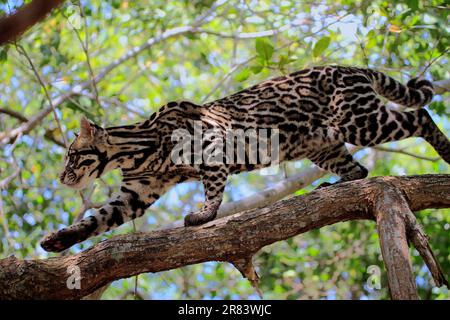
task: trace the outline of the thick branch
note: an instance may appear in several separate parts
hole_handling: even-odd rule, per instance
[[[60,5],[64,1],[60,0],[35,0],[30,3],[23,6],[14,13],[9,16],[0,18],[0,46],[8,42],[15,40],[28,29],[38,22],[46,17],[52,10]]]
[[[423,229],[418,223],[416,218],[411,211],[406,211],[406,215],[405,218],[408,237],[414,245],[414,246],[420,254],[426,264],[432,275],[434,282],[435,286],[440,287],[444,285],[448,288],[450,287],[448,280],[446,279],[443,271],[432,251],[428,240],[429,240]]]
[[[316,166],[312,166],[300,173],[287,178],[270,187],[255,194],[237,201],[223,203],[220,207],[217,215],[219,218],[231,215],[242,211],[265,207],[292,194],[296,191],[305,187],[324,176],[327,172]],[[183,226],[184,222],[183,219],[176,221],[162,227],[162,229],[166,229]]]
[[[383,259],[387,270],[389,287],[392,298],[396,300],[403,300],[418,299],[418,295],[409,254],[409,249],[407,239],[405,221],[406,212],[410,212],[408,204],[401,194],[400,190],[387,185],[380,193],[375,205],[374,212],[376,219]]]
[[[78,299],[115,280],[147,272],[157,272],[208,261],[224,261],[232,263],[249,258],[266,245],[318,228],[338,222],[357,219],[375,219],[372,214],[378,195],[388,186],[400,189],[412,210],[450,207],[450,175],[424,175],[409,177],[382,177],[340,184],[286,200],[275,203],[265,208],[243,212],[216,220],[201,226],[195,227],[159,230],[146,234],[137,234],[117,236],[76,255],[40,260],[29,260],[24,261],[11,257],[0,261],[0,299],[32,298],[37,299]],[[81,289],[68,289],[66,284],[69,276],[68,267],[79,267],[81,279]]]

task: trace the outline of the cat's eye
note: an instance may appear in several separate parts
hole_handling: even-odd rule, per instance
[[[95,162],[95,160],[89,159],[82,161],[79,166],[79,167],[88,166]]]

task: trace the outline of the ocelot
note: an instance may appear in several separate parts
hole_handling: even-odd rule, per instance
[[[201,123],[200,129],[205,136],[201,143],[201,150],[207,150],[219,139],[225,139],[226,131],[242,129],[276,129],[278,137],[278,161],[285,161],[307,158],[320,167],[340,176],[340,181],[348,181],[365,178],[369,172],[351,156],[344,143],[360,146],[371,146],[412,137],[421,137],[431,144],[446,162],[450,164],[450,142],[438,128],[426,110],[421,108],[431,101],[434,93],[432,83],[423,79],[412,79],[405,85],[382,73],[369,69],[338,66],[322,66],[307,69],[271,79],[224,98],[202,105],[186,101],[171,102],[163,106],[147,120],[136,124],[104,128],[90,122],[85,118],[81,119],[80,132],[68,149],[65,159],[65,168],[60,177],[61,183],[74,188],[82,188],[106,172],[117,168],[121,169],[123,180],[119,191],[92,215],[64,229],[46,236],[41,243],[44,250],[56,252],[61,251],[92,236],[100,234],[138,217],[173,185],[190,180],[202,180],[205,192],[205,202],[202,209],[185,217],[185,227],[203,224],[214,219],[221,202],[228,175],[259,168],[270,165],[257,158],[256,163],[249,161],[249,147],[245,148],[245,161],[238,163],[231,161],[177,163],[173,161],[173,151],[177,144],[173,137],[174,131],[182,129],[195,136],[195,124]],[[384,105],[378,95],[398,104],[412,108],[407,111],[397,111]],[[213,129],[214,134],[205,134]]]

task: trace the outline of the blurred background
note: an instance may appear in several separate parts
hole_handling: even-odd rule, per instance
[[[120,182],[119,172],[110,172],[82,194],[61,185],[57,178],[63,164],[65,140],[70,142],[78,131],[79,119],[83,114],[101,126],[132,124],[147,118],[163,104],[172,100],[187,99],[200,103],[213,100],[235,92],[265,79],[315,65],[338,64],[375,68],[403,82],[420,75],[435,81],[449,79],[450,9],[448,2],[411,0],[405,1],[352,1],[348,0],[318,1],[128,1],[106,0],[102,1],[67,1],[24,35],[19,41],[0,48],[0,259],[14,254],[18,258],[34,259],[55,256],[40,249],[39,240],[47,233],[61,228],[89,213],[88,209],[104,201]],[[351,221],[322,228],[264,248],[255,256],[254,261],[261,279],[260,288],[267,299],[389,299],[386,277],[374,222]],[[232,265],[211,262],[154,274],[144,274],[112,283],[103,294],[102,299],[260,299],[249,283]],[[423,139],[411,139],[357,152],[355,157],[370,170],[370,176],[450,173],[450,168]],[[148,232],[177,220],[200,207],[203,201],[203,187],[199,182],[179,184],[156,202],[143,217],[116,230],[73,247],[71,253],[79,252],[108,237],[138,231]],[[286,164],[270,174],[256,171],[229,177],[224,203],[236,201],[254,195],[312,167],[311,162],[305,160]],[[450,271],[450,210],[424,210],[417,215],[431,239],[432,249],[446,272]],[[420,296],[424,299],[449,299],[450,294],[447,288],[434,288],[429,272],[417,252],[412,248],[413,265]],[[450,136],[449,107],[450,94],[436,95],[428,109],[442,130]],[[0,16],[8,14],[29,1],[0,0]],[[324,181],[336,181],[336,176],[326,175],[296,192],[296,196],[307,193]],[[380,286],[374,285],[371,278],[378,266],[380,271]]]

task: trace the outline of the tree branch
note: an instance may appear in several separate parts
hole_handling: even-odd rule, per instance
[[[64,0],[34,0],[32,2],[22,6],[14,13],[0,19],[0,46],[17,39],[21,34],[47,16],[52,10],[60,5]]]
[[[327,171],[325,171],[316,166],[312,166],[298,174],[294,175],[283,180],[273,186],[259,192],[255,194],[237,201],[224,203],[220,206],[217,217],[220,218],[234,214],[243,211],[250,210],[267,206],[292,194],[296,191],[305,187],[327,174]],[[183,219],[165,225],[162,229],[168,229],[176,227],[182,227],[184,223]]]
[[[379,191],[379,195],[374,209],[374,213],[376,217],[377,227],[379,235],[382,254],[387,269],[389,290],[393,299],[411,299],[418,300],[418,295],[409,254],[409,250],[406,233],[405,218],[406,212],[410,211],[408,204],[402,195],[400,190],[386,184],[386,187]]]
[[[201,226],[185,228],[176,228],[151,232],[117,236],[102,242],[83,252],[70,256],[39,260],[19,260],[13,257],[0,260],[0,299],[79,299],[91,293],[112,281],[146,272],[158,272],[207,261],[219,261],[228,262],[238,267],[245,276],[251,276],[251,281],[257,281],[257,277],[253,272],[250,258],[264,246],[283,240],[305,232],[338,222],[359,219],[375,219],[374,214],[379,196],[387,187],[399,189],[410,209],[414,211],[430,208],[441,208],[450,207],[450,175],[424,175],[407,177],[381,177],[339,184],[312,192],[308,194],[277,202],[265,208],[242,212],[213,221]],[[70,276],[68,270],[75,267],[80,269],[80,289],[69,289],[67,283]]]
[[[440,161],[442,159],[439,157],[431,157],[423,156],[419,154],[414,154],[416,153],[409,152],[403,149],[398,149],[390,148],[382,146],[376,146],[372,148],[379,151],[380,151],[392,153],[397,153],[407,155],[411,157],[412,157],[423,160],[434,162]]]
[[[28,122],[28,119],[24,116],[18,112],[15,111],[7,108],[0,108],[0,113],[2,113],[10,116],[17,119],[18,120],[22,123],[24,123]],[[54,135],[53,130],[49,129],[48,128],[45,132],[44,137],[49,140],[61,147],[66,148],[66,147],[63,141],[58,140]],[[0,134],[0,140],[3,138],[2,134]]]
[[[449,92],[450,92],[450,79],[444,79],[446,80],[442,80],[433,82],[433,86],[435,87],[435,94],[443,94]]]

